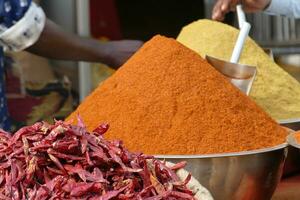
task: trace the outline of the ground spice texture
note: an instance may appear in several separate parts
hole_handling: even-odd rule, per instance
[[[161,36],[156,36],[148,42],[126,63],[111,77],[102,84],[89,96],[81,103],[77,109],[67,120],[73,119],[76,124],[76,115],[80,114],[90,131],[105,121],[111,125],[105,136],[109,139],[121,139],[130,150],[139,151],[150,154],[202,154],[245,151],[274,146],[284,142],[287,133],[252,100],[242,93],[230,83],[205,60],[196,53],[174,40]]]
[[[296,118],[300,118],[300,86],[299,82],[285,71],[271,59],[269,55],[264,52],[264,50],[249,37],[245,42],[239,63],[248,65],[257,66],[257,75],[250,93],[250,97],[268,113],[273,119],[280,120],[284,120]],[[203,57],[209,55],[220,59],[229,61],[237,38],[239,33],[239,30],[231,26],[218,22],[204,19],[196,21],[184,27],[176,40],[198,53]]]

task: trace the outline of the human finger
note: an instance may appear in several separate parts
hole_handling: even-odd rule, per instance
[[[213,20],[222,21],[224,20],[224,17],[225,15],[228,11],[230,0],[221,0],[217,1],[213,9],[212,16],[212,18]]]

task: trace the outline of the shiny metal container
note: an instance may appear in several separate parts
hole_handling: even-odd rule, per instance
[[[300,172],[300,158],[299,160],[300,153],[300,149],[295,147],[291,145],[289,145],[288,150],[288,155],[286,160],[284,169],[283,176],[284,177],[290,176]],[[288,128],[295,131],[300,130],[300,119],[294,118],[296,119],[280,120],[278,122],[280,125]]]
[[[287,143],[270,148],[244,152],[216,154],[200,155],[156,155],[157,158],[176,163],[182,161],[187,161],[187,165],[185,169],[191,173],[202,185],[208,189],[216,200],[267,200],[271,198],[281,177],[286,156],[287,156]]]
[[[300,118],[295,118],[295,119],[279,120],[278,123],[282,126],[289,128],[295,131],[300,130]]]

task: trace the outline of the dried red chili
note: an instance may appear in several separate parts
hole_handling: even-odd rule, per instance
[[[160,161],[155,159],[151,156],[129,152],[120,141],[107,141],[101,136],[108,130],[108,125],[104,124],[96,128],[94,132],[90,133],[85,129],[83,123],[79,120],[79,126],[74,126],[58,120],[53,126],[46,123],[37,123],[32,126],[22,128],[12,136],[0,130],[0,199],[13,199],[17,200],[30,199],[100,199],[104,200],[115,199],[154,199],[152,200],[194,199],[192,192],[186,186],[191,178],[190,174],[184,181],[180,181],[174,171],[185,166],[185,162],[179,163],[170,168]]]

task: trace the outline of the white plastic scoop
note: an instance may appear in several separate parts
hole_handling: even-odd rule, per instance
[[[239,23],[241,28],[235,45],[233,51],[231,58],[229,62],[215,58],[210,56],[206,56],[207,61],[213,66],[221,73],[229,78],[231,82],[243,92],[248,95],[249,95],[252,85],[256,75],[256,68],[257,67],[239,64],[238,63],[246,39],[249,33],[251,26],[248,22],[245,21],[245,15],[239,4],[238,4],[237,8]]]
[[[236,6],[236,10],[238,19],[239,29],[242,29],[243,24],[246,22],[246,17],[244,12],[242,8],[242,5],[240,4]]]
[[[230,62],[234,63],[238,63],[240,57],[244,44],[244,43],[247,38],[248,37],[251,26],[246,20],[245,14],[242,9],[242,7],[241,5],[237,5],[236,8],[238,19],[239,26],[240,30],[235,46],[231,57]]]

